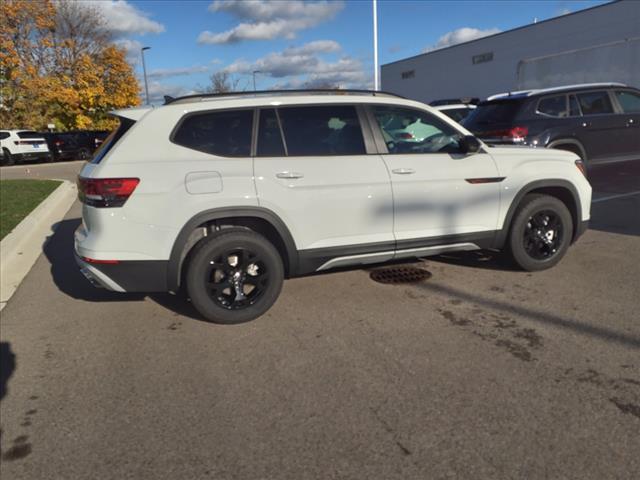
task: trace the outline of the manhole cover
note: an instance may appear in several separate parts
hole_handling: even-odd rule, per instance
[[[426,270],[420,268],[403,266],[401,267],[393,267],[377,269],[370,273],[370,278],[378,283],[388,284],[415,283],[431,278],[431,273]]]

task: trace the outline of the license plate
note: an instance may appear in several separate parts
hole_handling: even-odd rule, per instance
[[[34,148],[38,149],[40,146],[39,144],[33,144]]]

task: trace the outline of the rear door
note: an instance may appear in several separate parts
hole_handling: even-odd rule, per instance
[[[388,253],[374,257],[377,262],[392,258],[394,244],[392,198],[390,180],[384,163],[373,147],[370,132],[363,132],[362,114],[359,107],[341,104],[337,105],[294,106],[262,109],[260,113],[254,169],[259,203],[279,215],[289,227],[299,250],[304,250],[302,257],[335,257],[361,255],[383,251]]]
[[[621,144],[621,153],[625,159],[633,160],[640,159],[640,92],[629,90],[615,90],[614,96],[619,108],[621,120],[624,125]]]
[[[443,244],[475,242],[491,239],[497,227],[501,179],[493,158],[484,151],[474,154],[461,153],[459,142],[463,134],[447,123],[427,111],[404,107],[386,106],[370,106],[371,122],[386,145],[387,152],[382,156],[391,175],[394,203],[394,229],[398,251]],[[408,134],[402,135],[397,134],[399,126]]]
[[[624,141],[624,124],[620,115],[615,112],[609,93],[605,90],[593,90],[595,91],[579,92],[575,94],[582,112],[582,116],[578,138],[585,148],[588,163],[600,163],[609,161],[622,154]]]

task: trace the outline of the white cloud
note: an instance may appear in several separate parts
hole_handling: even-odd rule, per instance
[[[330,84],[341,87],[350,87],[354,88],[369,84],[371,75],[365,72],[361,60],[348,56],[344,56],[335,61],[328,61],[319,57],[318,54],[334,53],[340,50],[340,46],[337,42],[329,41],[315,41],[296,47],[290,47],[280,52],[273,52],[254,61],[238,60],[228,66],[223,70],[233,74],[250,74],[254,71],[260,71],[262,75],[269,76],[273,78],[286,80],[277,84],[274,88],[296,88],[325,84]]]
[[[141,61],[140,54],[141,48],[143,47],[142,43],[136,40],[126,39],[117,39],[115,42],[117,46],[125,50],[126,58],[129,63],[133,65],[137,65]]]
[[[563,16],[572,13],[572,11],[568,8],[564,8],[557,12],[557,16]]]
[[[243,21],[236,26],[224,32],[216,33],[204,30],[198,37],[198,42],[206,44],[218,44],[235,43],[247,40],[269,40],[277,38],[294,39],[298,31],[314,27],[321,23],[329,20],[345,7],[343,1],[321,1],[307,2],[300,0],[216,0],[208,7],[211,12],[226,12]]]
[[[143,35],[147,33],[160,33],[165,31],[164,25],[149,18],[149,14],[140,10],[136,7],[125,0],[102,0],[90,2],[102,12],[107,23],[107,28],[112,32],[117,35],[136,34]]]
[[[153,80],[148,82],[150,103],[158,104],[159,103],[164,103],[164,95],[175,97],[197,93],[192,89],[178,85],[166,84]],[[143,81],[141,83],[141,96],[144,102],[145,99],[144,88]]]
[[[148,78],[166,78],[178,76],[186,76],[198,73],[204,73],[209,71],[209,68],[205,66],[193,66],[191,67],[176,68],[164,69],[157,69],[153,70],[148,73]]]
[[[454,45],[470,41],[501,32],[501,30],[497,28],[486,29],[484,30],[467,27],[463,27],[447,33],[439,38],[436,44],[428,47],[424,51],[426,52],[448,47]]]

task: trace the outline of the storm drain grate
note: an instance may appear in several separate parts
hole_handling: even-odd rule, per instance
[[[370,277],[374,281],[385,284],[416,283],[427,279],[431,277],[431,273],[424,269],[413,267],[406,267],[393,267],[377,269],[371,272]]]

